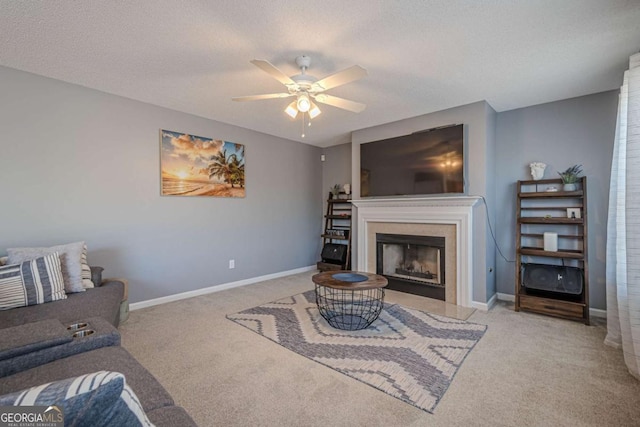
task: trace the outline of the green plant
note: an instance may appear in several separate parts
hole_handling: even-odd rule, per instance
[[[331,193],[335,196],[339,195],[341,188],[340,184],[334,184],[330,189]]]
[[[568,184],[575,183],[578,181],[579,176],[582,172],[582,165],[575,165],[562,172],[557,172],[561,177],[564,184]]]

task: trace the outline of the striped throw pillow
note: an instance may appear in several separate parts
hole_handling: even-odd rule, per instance
[[[114,426],[137,426],[154,427],[146,415],[138,398],[126,382],[124,375],[118,372],[101,371],[37,386],[0,397],[0,406],[55,406],[63,411],[64,425],[101,427]]]
[[[62,270],[65,286],[66,293],[85,292],[82,281],[82,270],[81,259],[84,243],[85,242],[81,241],[72,243],[50,247],[34,247],[8,248],[7,253],[10,264],[16,264],[31,260],[55,252],[59,253]]]
[[[81,257],[82,277],[82,286],[86,289],[94,288],[94,284],[92,280],[92,275],[90,267],[87,260],[87,246],[88,245],[84,244],[82,253]]]
[[[58,252],[50,254],[20,264],[0,266],[0,310],[4,310],[59,300],[67,298],[64,287],[64,282]]]

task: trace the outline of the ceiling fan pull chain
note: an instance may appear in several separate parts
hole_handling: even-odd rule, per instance
[[[304,138],[305,136],[305,132],[304,134],[305,128],[305,117],[306,113],[303,112],[302,115],[302,132],[301,137]]]

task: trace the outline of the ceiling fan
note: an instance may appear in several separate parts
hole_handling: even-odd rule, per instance
[[[294,119],[300,113],[307,113],[311,120],[322,112],[313,101],[358,113],[366,108],[365,104],[326,94],[325,91],[354,81],[366,76],[367,72],[364,68],[355,65],[319,80],[306,72],[311,63],[311,58],[303,54],[295,59],[296,63],[300,69],[300,74],[289,77],[269,62],[265,60],[255,59],[250,62],[264,71],[286,86],[287,92],[237,97],[231,98],[235,101],[250,101],[267,99],[296,97],[296,100],[290,103],[284,111]]]

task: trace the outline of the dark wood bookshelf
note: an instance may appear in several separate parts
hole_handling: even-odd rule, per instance
[[[318,261],[317,264],[317,269],[321,271],[337,271],[342,270],[342,265],[340,264],[335,264]]]
[[[532,206],[522,206],[521,210],[556,210],[560,211],[561,210],[565,210],[568,208],[581,208],[584,206],[580,205],[575,205],[567,206],[569,205],[565,205],[563,206]]]
[[[584,252],[576,250],[560,249],[554,252],[546,251],[542,248],[530,247],[523,247],[519,250],[521,255],[535,256],[557,258],[584,259]]]
[[[518,181],[516,195],[517,199],[516,208],[517,227],[516,234],[516,262],[515,311],[523,310],[573,320],[583,321],[587,326],[590,322],[589,313],[589,298],[587,208],[587,178],[582,176],[577,184],[579,188],[575,191],[544,191],[551,186],[561,189],[562,183],[561,179],[530,180]],[[557,260],[568,260],[579,265],[583,276],[582,292],[578,295],[573,294],[539,290],[524,286],[522,272],[525,257],[535,257],[536,263],[557,266]],[[558,251],[546,251],[543,247],[537,246],[544,237],[540,229],[544,225],[544,231],[557,232],[558,238]],[[581,218],[571,218],[562,215],[568,208],[579,209]],[[529,216],[537,211],[547,211],[555,214],[547,216]],[[582,249],[569,249],[562,247],[570,243]],[[532,247],[532,239],[538,240]],[[562,205],[555,201],[562,200]],[[524,246],[523,240],[529,245]]]
[[[341,237],[334,235],[326,234],[322,234],[321,237],[323,238],[335,240],[349,240],[349,238],[347,237]]]
[[[333,263],[321,261],[317,261],[317,267],[319,271],[351,270],[351,231],[352,225],[351,204],[351,200],[347,194],[342,192],[336,196],[330,192],[327,201],[327,210],[324,216],[325,220],[324,229],[321,238],[323,248],[328,244],[337,244],[346,246],[346,258],[344,263]],[[332,229],[344,232],[344,236],[329,233]]]
[[[577,219],[578,218],[554,217],[549,218],[543,217],[518,217],[518,222],[522,224],[557,224],[578,225],[583,224],[584,220],[583,218]]]
[[[558,234],[558,238],[575,239],[582,239],[585,237],[581,234],[570,235],[568,234]],[[542,239],[543,238],[543,234],[539,233],[521,233],[521,237],[526,237]]]
[[[328,214],[324,216],[327,219],[343,219],[347,220],[351,219],[351,215],[340,215]]]
[[[536,198],[568,198],[583,197],[583,191],[581,190],[579,191],[573,191],[569,192],[561,191],[549,192],[551,191],[537,192],[523,192],[518,195],[523,199]]]

